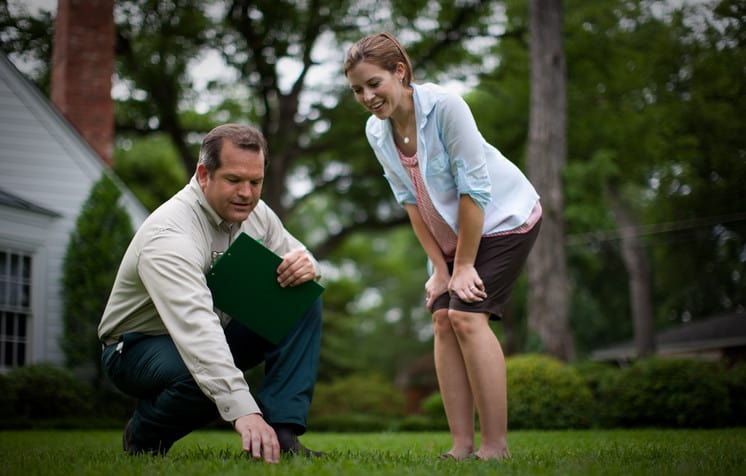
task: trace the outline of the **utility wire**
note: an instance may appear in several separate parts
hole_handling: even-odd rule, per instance
[[[700,217],[686,220],[648,225],[644,225],[639,227],[625,227],[612,230],[605,230],[574,234],[567,236],[567,246],[578,246],[592,243],[614,241],[637,236],[638,237],[660,234],[683,230],[692,229],[732,222],[746,221],[746,212],[710,217]]]

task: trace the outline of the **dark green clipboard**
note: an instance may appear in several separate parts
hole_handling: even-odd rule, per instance
[[[256,333],[274,344],[278,344],[288,333],[295,324],[324,291],[324,287],[315,281],[309,281],[297,286],[282,288],[277,281],[277,269],[283,259],[242,231],[229,247],[213,264],[207,275],[207,283],[212,293],[214,307],[226,313]]]

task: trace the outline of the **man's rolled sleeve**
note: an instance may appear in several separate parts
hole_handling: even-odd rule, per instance
[[[257,413],[261,413],[260,408],[251,394],[248,390],[239,390],[229,394],[223,394],[216,396],[215,403],[222,419],[226,421],[231,422],[242,416]]]

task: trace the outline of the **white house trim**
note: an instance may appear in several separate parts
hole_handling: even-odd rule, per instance
[[[0,52],[0,249],[11,249],[30,254],[32,258],[32,319],[26,363],[49,362],[61,365],[65,360],[58,344],[62,329],[61,269],[68,242],[83,204],[93,185],[106,173],[122,191],[121,205],[128,213],[136,229],[149,213],[77,132],[34,85],[24,77],[4,55]]]

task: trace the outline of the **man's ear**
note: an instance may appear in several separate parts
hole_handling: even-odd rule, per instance
[[[209,172],[204,164],[198,163],[196,171],[198,182],[203,190],[207,186],[207,182],[209,177]]]

